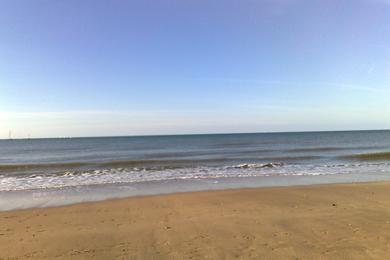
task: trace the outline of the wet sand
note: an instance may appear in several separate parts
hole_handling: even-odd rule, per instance
[[[123,199],[52,208],[0,212],[0,259],[194,259],[387,259],[390,255],[390,182],[375,183],[343,184],[292,187],[198,192]]]

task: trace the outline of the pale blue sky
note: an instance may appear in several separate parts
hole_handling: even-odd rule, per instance
[[[15,137],[37,137],[195,133],[374,129],[390,128],[390,1],[382,0],[213,0],[132,0],[0,0],[0,138],[6,138],[10,129]]]

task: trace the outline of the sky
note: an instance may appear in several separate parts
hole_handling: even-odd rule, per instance
[[[0,0],[0,138],[8,138],[10,130],[13,138],[169,134],[248,132],[390,129],[390,0],[69,0]]]

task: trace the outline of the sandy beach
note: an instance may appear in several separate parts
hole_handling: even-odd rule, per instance
[[[386,259],[390,254],[390,182],[343,184],[291,187],[214,191],[132,198],[74,205],[63,207],[0,212],[0,259],[197,259]]]

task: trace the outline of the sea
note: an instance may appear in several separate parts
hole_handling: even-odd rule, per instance
[[[0,140],[0,211],[29,208],[58,206],[83,202],[129,197],[181,192],[224,189],[317,184],[379,181],[390,180],[390,130],[377,131],[298,132],[284,133],[222,134],[154,136],[69,138]]]

